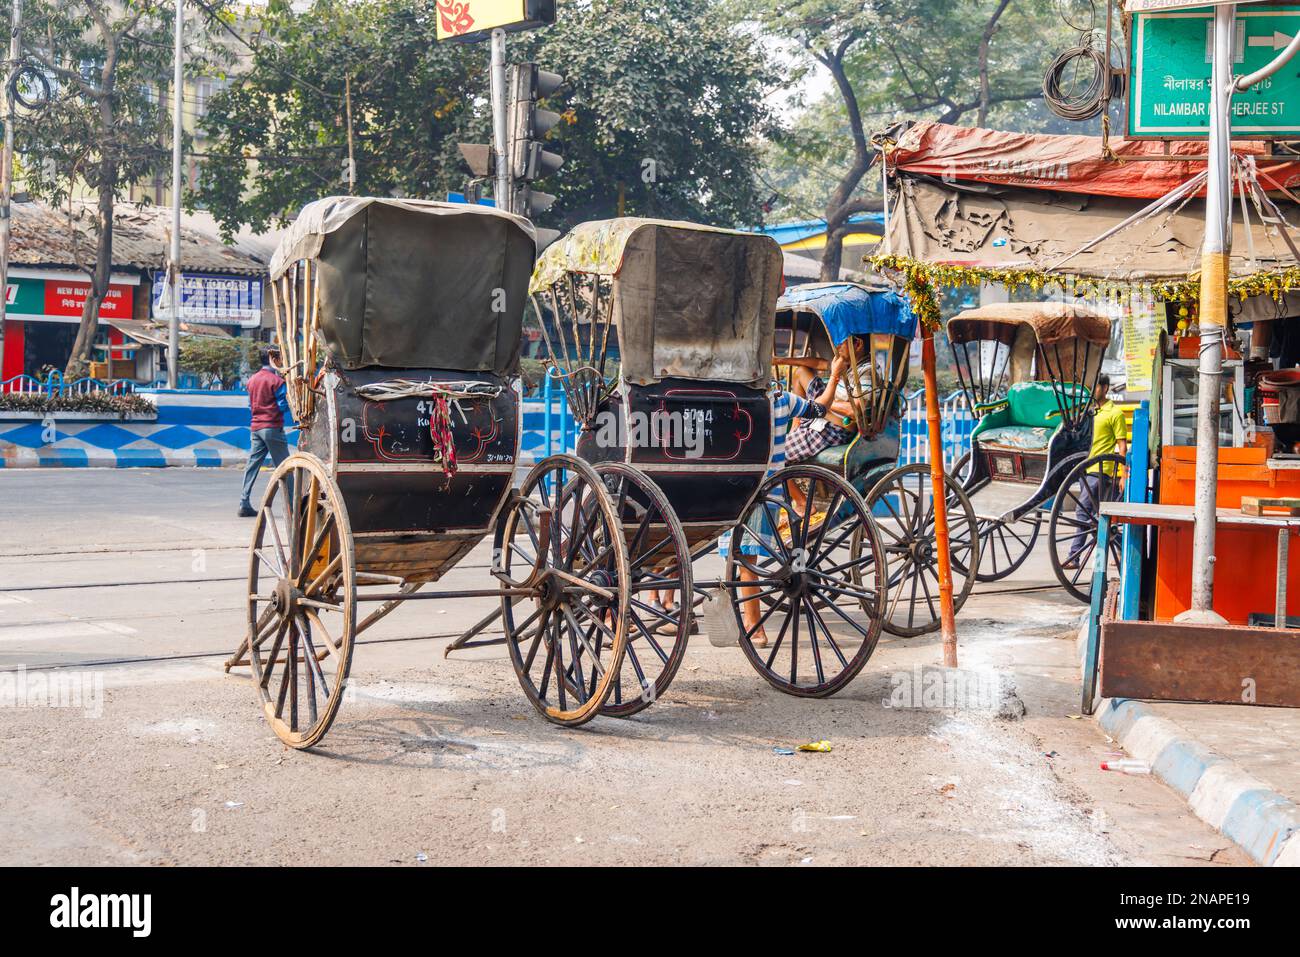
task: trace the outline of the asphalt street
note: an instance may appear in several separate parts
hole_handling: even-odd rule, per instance
[[[144,470],[0,470],[0,680],[80,690],[77,702],[8,696],[0,712],[0,864],[200,863],[325,864],[620,863],[907,864],[1246,864],[1247,859],[1158,780],[1099,771],[1114,747],[1091,719],[1079,716],[1074,640],[1082,608],[1053,586],[1043,547],[1013,579],[979,589],[959,618],[962,670],[975,682],[992,676],[1026,713],[1010,719],[978,707],[898,706],[897,688],[940,658],[937,637],[883,639],[865,670],[846,691],[829,700],[794,700],[767,687],[737,650],[696,638],[666,698],[629,721],[601,717],[576,731],[549,726],[530,707],[499,647],[442,656],[448,641],[495,605],[490,599],[413,603],[360,638],[353,665],[353,689],[327,739],[311,754],[285,749],[267,728],[246,678],[220,667],[242,637],[249,520],[237,519],[238,471]],[[445,579],[449,588],[490,587],[487,549],[481,546]],[[822,738],[832,743],[831,753],[776,752]]]

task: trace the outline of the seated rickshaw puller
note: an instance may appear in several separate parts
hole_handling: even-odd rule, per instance
[[[809,460],[825,449],[850,443],[856,430],[854,406],[850,400],[849,385],[843,376],[849,364],[848,341],[837,348],[826,381],[805,367],[792,368],[792,390],[809,398],[817,395],[817,401],[827,408],[826,417],[802,421],[790,432],[786,442],[786,460],[792,464]],[[859,380],[870,376],[869,359],[859,365]],[[856,342],[859,355],[863,352],[862,342],[859,338]]]
[[[1108,498],[1108,493],[1124,480],[1124,467],[1100,462],[1090,467],[1085,475],[1075,513],[1079,527],[1067,558],[1062,567],[1066,569],[1078,569],[1081,555],[1089,536],[1082,534],[1084,527],[1093,525],[1096,520],[1100,502]],[[1110,377],[1103,373],[1098,376],[1096,384],[1096,409],[1094,413],[1092,445],[1089,454],[1089,458],[1112,453],[1127,455],[1127,425],[1123,412],[1109,397]]]
[[[765,479],[780,471],[786,461],[787,434],[792,420],[820,420],[826,415],[840,377],[848,360],[837,355],[831,367],[829,380],[814,400],[776,387],[772,397],[772,455]],[[742,556],[755,557],[775,553],[775,531],[764,511],[760,511],[749,519],[739,551]],[[747,633],[755,631],[750,640],[758,648],[767,647],[766,633],[759,623],[761,616],[761,600],[757,598],[758,586],[739,587],[742,620]],[[742,563],[738,565],[739,580],[757,581],[757,575]]]

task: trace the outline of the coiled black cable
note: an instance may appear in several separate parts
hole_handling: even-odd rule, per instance
[[[1065,119],[1078,121],[1090,119],[1101,114],[1108,99],[1122,95],[1123,77],[1121,73],[1111,71],[1105,50],[1094,44],[1089,34],[1080,44],[1063,51],[1052,60],[1045,73],[1043,83],[1044,99],[1053,113]],[[1067,70],[1071,74],[1067,80]]]

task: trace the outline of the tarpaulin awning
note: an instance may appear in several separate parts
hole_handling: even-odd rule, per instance
[[[1035,134],[966,127],[924,121],[890,131],[885,138],[895,140],[887,155],[890,168],[906,173],[930,175],[948,181],[964,181],[1101,196],[1147,199],[1160,198],[1204,169],[1206,163],[1176,159],[1180,156],[1205,156],[1206,143],[1193,141],[1133,141],[1111,138],[1108,145],[1119,160],[1170,155],[1170,161],[1136,160],[1128,163],[1105,159],[1101,137],[1078,135]],[[1258,160],[1259,169],[1287,189],[1300,182],[1300,162]],[[1236,155],[1259,157],[1269,154],[1269,145],[1261,142],[1233,142]]]
[[[1132,224],[1084,250],[1086,246],[1141,212],[1150,202],[1138,199],[957,182],[947,183],[905,174],[898,176],[897,198],[892,207],[889,231],[891,255],[943,266],[1034,272],[1053,272],[1122,284],[1185,279],[1199,270],[1205,211],[1203,199],[1191,198]],[[1249,207],[1250,229],[1234,216],[1231,267],[1232,277],[1245,277],[1261,271],[1294,268],[1298,262],[1278,225],[1262,223],[1257,209]],[[1300,219],[1300,211],[1290,202],[1278,203],[1293,225]]]
[[[910,339],[915,335],[916,318],[905,298],[892,289],[869,287],[854,283],[828,283],[798,286],[788,290],[777,302],[777,325],[781,327],[783,318],[798,312],[811,312],[820,318],[836,347],[852,335],[884,334]]]

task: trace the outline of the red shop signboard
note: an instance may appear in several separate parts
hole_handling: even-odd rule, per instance
[[[89,294],[90,283],[56,280],[46,280],[44,310],[47,316],[79,318]],[[132,319],[134,286],[111,284],[99,310],[99,317],[103,319]]]

